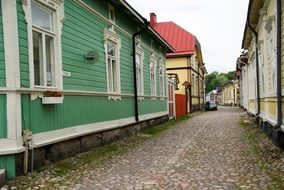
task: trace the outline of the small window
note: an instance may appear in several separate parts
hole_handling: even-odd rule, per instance
[[[150,46],[151,44],[151,49],[154,50],[154,40],[151,39]]]
[[[33,57],[34,79],[34,85],[38,86],[51,87],[55,87],[55,63],[54,48],[55,50],[54,43],[56,35],[53,30],[53,17],[54,15],[52,11],[46,8],[41,5],[32,2],[31,6],[32,16],[32,25],[33,47]]]
[[[159,69],[159,76],[160,92],[160,96],[163,97],[165,96],[165,68],[163,63],[161,61]]]
[[[196,88],[195,86],[196,90],[195,89],[196,94],[194,95],[199,96],[198,82],[199,78],[198,80],[198,77],[196,77],[196,84],[195,82],[196,86],[195,84]]]
[[[143,57],[141,53],[136,53],[136,74],[137,86],[137,90],[139,95],[143,95],[144,93],[143,78]]]
[[[151,96],[156,96],[156,74],[155,63],[156,62],[152,61],[150,63],[150,84],[151,92]]]
[[[115,14],[114,7],[113,6],[109,4],[109,20],[113,22],[114,24],[115,22]]]
[[[109,92],[113,92],[114,93],[118,92],[118,72],[117,55],[117,45],[114,41],[108,40],[107,41],[107,59],[108,77],[108,86]]]
[[[121,93],[120,92],[120,64],[119,60],[120,54],[120,39],[118,35],[111,29],[105,29],[104,32],[104,43],[105,49],[106,63],[107,83],[107,87],[108,93],[113,94],[115,94],[116,96],[109,96],[109,99],[121,99],[117,95]]]
[[[194,97],[195,94],[195,82],[194,84],[195,80],[194,74],[192,74],[191,82],[192,84],[191,83],[192,87],[192,92],[191,92]]]

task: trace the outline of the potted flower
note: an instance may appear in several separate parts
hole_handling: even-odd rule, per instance
[[[42,104],[59,104],[63,103],[63,94],[57,91],[45,91],[43,94],[42,100]]]

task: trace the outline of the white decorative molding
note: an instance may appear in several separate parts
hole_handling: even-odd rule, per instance
[[[0,87],[0,94],[14,93],[21,94],[31,94],[31,100],[34,100],[42,97],[42,93],[46,91],[46,89],[41,89],[23,88],[10,88]],[[111,96],[114,94],[108,93],[99,92],[93,91],[87,91],[69,90],[63,90],[59,92],[61,92],[65,95],[69,95],[88,96],[103,96],[101,97],[108,96],[106,97]],[[167,99],[169,97],[152,96],[148,95],[140,96],[140,97],[149,98],[163,98]],[[134,97],[134,94],[117,94],[117,96],[126,97]]]
[[[16,0],[1,0],[2,13],[3,25],[4,51],[5,59],[6,85],[7,88],[20,88],[20,62],[19,40],[17,10],[17,4]],[[17,139],[21,137],[21,99],[20,95],[14,92],[8,92],[7,95],[6,105],[7,107],[7,139]]]

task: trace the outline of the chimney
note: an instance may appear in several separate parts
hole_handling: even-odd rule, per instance
[[[151,27],[155,27],[155,26],[157,22],[157,18],[155,13],[150,13],[150,25]]]

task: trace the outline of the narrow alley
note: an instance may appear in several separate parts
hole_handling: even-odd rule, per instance
[[[152,137],[116,154],[103,158],[101,162],[90,161],[79,169],[71,169],[65,174],[58,177],[54,177],[53,171],[45,170],[29,177],[23,177],[10,185],[18,188],[23,187],[25,183],[31,185],[32,182],[34,186],[29,189],[35,189],[39,188],[48,189],[52,188],[57,189],[176,189],[284,189],[284,155],[279,149],[272,145],[266,136],[255,126],[251,123],[248,124],[242,120],[248,120],[247,114],[238,108],[223,107],[219,107],[218,111],[203,112],[194,114],[190,119],[162,132],[159,136]],[[83,154],[80,159],[85,159]],[[74,158],[70,162],[74,164]]]

